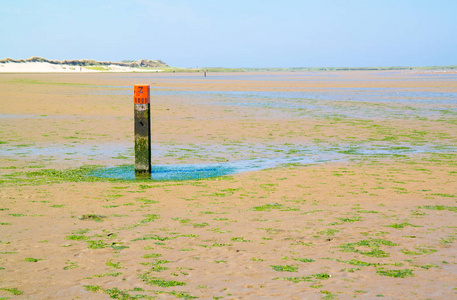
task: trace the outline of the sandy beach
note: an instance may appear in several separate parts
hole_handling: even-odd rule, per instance
[[[452,299],[457,297],[457,154],[457,87],[455,73],[418,74],[406,71],[241,73],[178,74],[162,73],[101,73],[90,70],[61,69],[37,63],[32,72],[52,72],[40,74],[0,74],[0,297],[15,299],[369,299]],[[142,181],[94,176],[92,171],[133,166],[133,84],[151,85],[153,160],[154,166],[199,168],[209,165],[227,172],[225,176],[186,180]],[[1,64],[0,72],[20,72],[10,70]]]

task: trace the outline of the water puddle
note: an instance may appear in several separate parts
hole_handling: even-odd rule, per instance
[[[325,80],[331,78],[341,77],[340,75],[320,72],[305,72],[283,74],[279,73],[272,73],[264,74],[260,73],[256,74],[252,73],[234,73],[230,74],[224,73],[216,73],[208,72],[208,76],[204,78],[203,73],[198,73],[190,75],[162,75],[164,74],[157,75],[135,76],[123,77],[126,78],[140,78],[145,79],[145,78],[153,80],[156,79],[167,79],[183,81],[193,81],[197,80],[204,81],[218,80],[243,81],[297,81],[315,79],[317,78]]]
[[[336,88],[304,89],[288,91],[200,91],[178,90],[171,88],[161,87],[151,89],[151,98],[154,103],[154,98],[167,97],[185,97],[187,102],[202,105],[211,105],[233,107],[260,108],[271,113],[279,113],[287,117],[305,115],[313,117],[325,117],[337,114],[343,117],[372,118],[398,118],[427,117],[441,118],[444,113],[457,114],[457,93],[453,92],[433,91],[419,91],[414,89],[388,88]],[[94,94],[117,95],[132,96],[133,88],[124,86],[114,86],[103,89],[98,89],[88,92]]]
[[[312,159],[316,160],[333,158],[337,155],[360,155],[358,156],[409,154],[429,152],[441,152],[456,151],[452,147],[441,145],[416,145],[402,144],[398,145],[382,144],[324,144],[320,145],[306,144],[277,144],[273,145],[254,143],[212,144],[170,144],[152,143],[153,163],[158,162],[162,164],[209,163],[214,163],[234,161],[254,161],[258,159],[265,159],[278,161],[282,158],[287,159]],[[125,160],[132,161],[134,157],[133,147],[128,144],[100,144],[96,145],[82,144],[38,146],[31,144],[2,144],[0,148],[0,157],[7,158],[23,157],[36,160],[44,159],[65,160],[92,160],[105,164],[110,160],[118,160],[121,165]]]
[[[157,181],[176,181],[201,179],[261,170],[292,165],[302,165],[354,161],[361,161],[367,159],[412,155],[423,153],[449,153],[457,150],[454,146],[436,145],[384,144],[377,143],[371,144],[328,144],[316,145],[282,144],[271,145],[261,144],[248,144],[240,143],[224,145],[216,144],[173,144],[152,144],[153,153],[152,157],[153,165],[150,180]],[[60,162],[69,161],[73,165],[95,164],[108,166],[94,172],[89,176],[126,180],[135,180],[134,168],[131,164],[134,159],[133,148],[126,145],[115,144],[95,145],[56,145],[45,147],[39,147],[31,144],[15,145],[4,144],[0,149],[0,157],[7,159],[15,159],[19,157],[34,161],[47,161]]]
[[[42,159],[59,161],[63,160],[82,161],[102,161],[108,158],[112,159],[133,158],[133,151],[126,147],[119,145],[108,144],[92,145],[88,145],[84,144],[80,145],[61,145],[37,146],[30,144],[16,144],[18,145],[3,144],[0,148],[0,157],[10,159],[18,158],[19,157],[37,161]]]
[[[0,120],[3,119],[40,119],[38,120],[45,119],[72,119],[76,120],[93,119],[131,119],[131,117],[109,116],[97,116],[83,115],[85,116],[79,115],[47,115],[25,114],[0,114]]]
[[[296,158],[292,159],[278,158],[270,158],[266,159],[260,159],[214,164],[189,164],[167,165],[156,165],[152,166],[151,174],[150,178],[140,177],[135,177],[134,166],[121,166],[99,169],[88,175],[101,178],[128,180],[133,180],[137,179],[141,180],[162,181],[173,181],[196,180],[218,177],[228,175],[277,167],[282,165],[293,164],[302,164],[322,163],[329,160],[321,159],[317,160],[309,158]]]
[[[457,93],[452,92],[432,91],[416,91],[412,89],[386,88],[322,88],[316,91],[310,89],[298,91],[204,91],[174,90],[173,88],[161,87],[155,88],[153,87],[151,91],[151,97],[158,96],[202,96],[221,97],[225,99],[231,99],[239,101],[241,99],[283,100],[303,99],[310,100],[372,102],[406,103],[409,104],[419,103],[430,104],[455,104],[457,100]],[[91,91],[92,94],[121,95],[126,95],[133,96],[133,88],[126,86],[108,86],[104,89]]]
[[[376,147],[349,147],[341,148],[337,147],[322,149],[318,152],[315,148],[299,155],[290,155],[252,159],[210,164],[204,164],[200,163],[190,164],[153,165],[150,178],[135,178],[134,165],[126,166],[119,166],[99,169],[88,175],[93,177],[127,180],[134,180],[136,179],[158,181],[172,181],[195,180],[210,178],[241,173],[295,165],[305,165],[354,160],[360,160],[367,157],[381,157],[397,155],[407,155],[423,153],[432,153],[454,151],[455,149],[440,147],[431,148],[424,146],[400,146],[392,147],[384,146]]]
[[[177,166],[169,165],[161,165],[152,167],[150,178],[141,177],[137,178],[135,177],[134,166],[122,166],[100,169],[93,172],[88,175],[94,177],[127,180],[133,180],[138,179],[143,180],[148,179],[154,181],[172,181],[195,180],[215,177],[232,174],[236,171],[226,166],[218,165],[181,165]]]

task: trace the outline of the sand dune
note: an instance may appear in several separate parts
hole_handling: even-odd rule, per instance
[[[161,71],[160,67],[167,67],[167,64],[159,60],[149,60],[143,59],[136,61],[110,62],[90,60],[65,60],[61,61],[44,59],[40,57],[30,57],[32,58],[16,60],[9,58],[7,58],[0,60],[0,73],[30,73],[79,72],[142,72]],[[157,70],[151,68],[158,68]]]
[[[44,73],[67,72],[151,72],[151,70],[113,65],[109,65],[101,67],[95,67],[73,66],[61,64],[53,64],[45,62],[36,62],[14,63],[9,62],[7,63],[0,63],[0,73]]]

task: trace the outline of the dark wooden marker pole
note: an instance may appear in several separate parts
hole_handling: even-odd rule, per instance
[[[151,170],[151,133],[150,110],[150,85],[134,85],[134,121],[135,143],[135,177],[140,178],[150,178]]]

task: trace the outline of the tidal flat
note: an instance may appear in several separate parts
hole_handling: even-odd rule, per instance
[[[350,299],[451,299],[457,297],[457,74],[405,70],[395,71],[278,72],[186,74],[158,73],[0,74],[0,299]],[[134,180],[133,84],[149,84],[151,88],[152,163],[158,175],[150,180]]]

